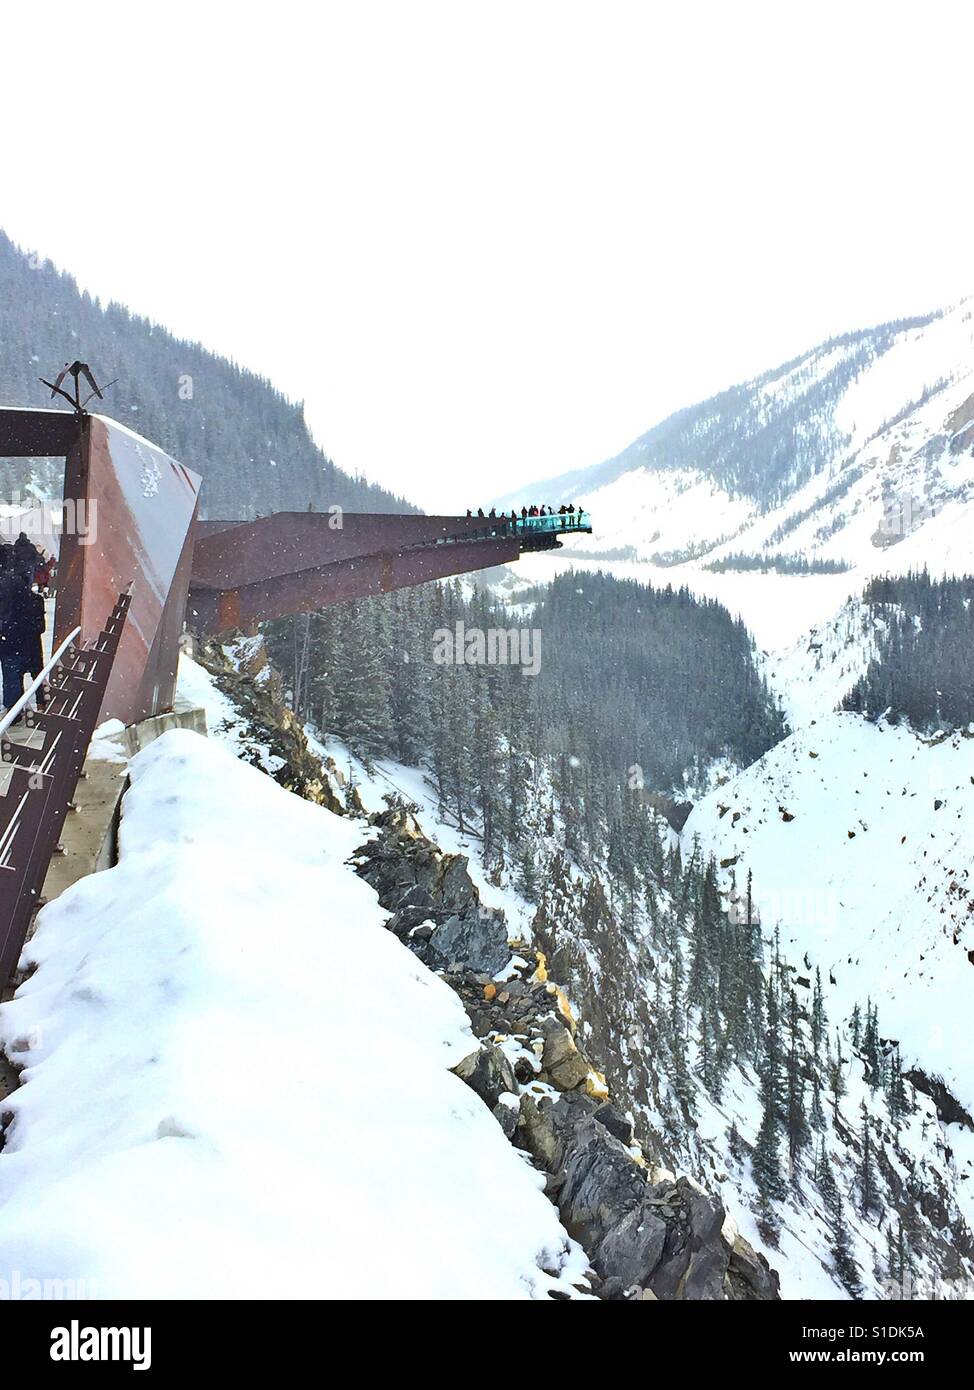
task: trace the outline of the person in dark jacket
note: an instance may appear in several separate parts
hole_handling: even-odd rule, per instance
[[[44,664],[42,644],[42,635],[46,629],[46,613],[44,597],[36,588],[30,588],[26,595],[22,622],[20,628],[21,673],[20,677],[21,691],[23,687],[23,676],[28,675],[33,679],[40,675]],[[45,705],[44,687],[39,687],[36,697],[38,709],[43,709]]]
[[[15,567],[13,549],[5,547],[0,552],[0,666],[2,670],[3,704],[8,711],[23,695],[23,683],[25,634],[29,629],[30,619],[29,610],[30,590],[25,580]]]
[[[28,584],[32,582],[35,571],[43,562],[42,554],[25,533],[21,531],[13,545],[14,559],[14,567],[21,572],[27,580]]]

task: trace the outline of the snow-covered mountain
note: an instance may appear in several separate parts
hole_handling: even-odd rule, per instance
[[[865,672],[877,649],[883,620],[859,594],[847,599],[833,616],[825,622],[811,628],[790,645],[759,654],[759,666],[769,685],[777,693],[791,729],[803,727],[835,710]]]
[[[761,646],[788,645],[809,627],[825,620],[874,573],[923,567],[955,574],[974,570],[974,533],[965,505],[974,497],[974,301],[969,299],[938,315],[881,326],[827,342],[798,359],[661,422],[615,458],[588,469],[531,484],[502,500],[507,507],[531,500],[582,502],[592,512],[595,534],[567,544],[556,563],[605,568],[622,577],[686,584],[699,594],[718,597],[749,623]],[[539,563],[528,561],[520,567],[532,578]]]

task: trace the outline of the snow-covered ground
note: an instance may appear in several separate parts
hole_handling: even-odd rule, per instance
[[[710,1164],[708,1176],[738,1229],[755,1248],[761,1249],[779,1273],[781,1298],[791,1300],[843,1298],[844,1292],[833,1275],[828,1214],[816,1185],[808,1176],[813,1162],[807,1154],[800,1190],[790,1189],[778,1212],[780,1231],[774,1248],[763,1239],[755,1214],[761,1206],[749,1161],[731,1157],[729,1137],[732,1125],[749,1146],[756,1142],[762,1117],[758,1079],[735,1067],[730,1070],[719,1104],[701,1086],[695,1093],[698,1140]],[[847,1141],[849,1127],[857,1127],[862,1103],[881,1126],[888,1126],[888,1115],[880,1094],[872,1091],[864,1078],[862,1066],[854,1059],[847,1027],[842,1029],[845,1091],[841,1106],[842,1126],[837,1129],[830,1104],[825,1103],[826,1129],[816,1142],[822,1143],[846,1196],[844,1212],[852,1256],[861,1272],[866,1300],[890,1296],[884,1287],[886,1252],[882,1222],[863,1215],[855,1198],[856,1175]],[[915,1110],[900,1121],[899,1137],[900,1155],[889,1145],[886,1154],[902,1179],[908,1175],[901,1154],[908,1154],[913,1163],[949,1177],[951,1188],[969,1224],[974,1216],[974,1194],[968,1191],[974,1178],[974,1136],[954,1125],[947,1129],[939,1123],[932,1102],[918,1093]],[[941,1283],[941,1297],[971,1297],[971,1283],[960,1279]]]
[[[476,1047],[458,998],[385,929],[374,893],[345,863],[364,838],[365,826],[294,797],[220,743],[221,730],[233,743],[233,721],[201,671],[184,663],[182,688],[206,697],[215,739],[173,730],[134,758],[121,827],[118,866],[80,881],[43,911],[25,957],[36,969],[0,1013],[0,1041],[25,1070],[2,1109],[11,1118],[0,1159],[0,1288],[53,1279],[95,1297],[296,1297],[517,1298],[569,1292],[585,1271],[585,1257],[565,1234],[537,1174],[509,1143],[481,1100],[448,1070]]]
[[[842,1024],[845,1058],[853,1053],[847,1022],[855,1005],[877,1004],[881,1037],[899,1042],[905,1070],[917,1066],[930,1076],[942,1077],[967,1110],[974,1109],[970,1059],[974,1050],[970,997],[973,975],[974,923],[969,905],[974,901],[974,739],[958,735],[935,742],[922,740],[905,727],[874,726],[855,713],[815,713],[805,705],[806,726],[696,804],[682,833],[686,847],[698,836],[704,852],[717,857],[724,887],[742,890],[749,869],[766,941],[779,929],[782,954],[807,981],[821,968],[828,1019]],[[899,1142],[902,1150],[943,1176],[969,1226],[974,1225],[974,1134],[959,1124],[941,1125],[928,1099],[916,1094],[917,1109],[906,1118]],[[765,1249],[782,1274],[782,1297],[836,1297],[827,1290],[827,1229],[814,1186],[805,1184],[806,1206],[797,1206],[793,1193],[783,1208],[780,1253]],[[718,1106],[700,1092],[699,1138],[726,1157],[730,1122],[752,1144],[761,1118],[755,1083],[734,1070]],[[877,1297],[871,1271],[884,1265],[882,1232],[847,1199],[846,1213],[853,1253],[867,1285],[867,1297]],[[746,1237],[761,1245],[752,1214],[755,1192],[747,1165],[730,1165],[731,1180],[720,1189]],[[847,1125],[863,1100],[874,1114],[878,1100],[864,1083],[862,1066],[853,1060],[845,1069]],[[855,1185],[847,1155],[830,1126],[827,1145],[846,1192]],[[827,641],[825,669],[812,677],[811,693],[831,702]],[[893,1166],[903,1166],[888,1148]]]
[[[788,724],[794,731],[833,712],[866,672],[871,659],[877,654],[877,639],[885,626],[883,619],[861,597],[851,597],[827,623],[812,627],[787,649],[758,650],[756,661],[770,688],[780,699]]]

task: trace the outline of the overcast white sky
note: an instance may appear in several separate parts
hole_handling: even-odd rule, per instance
[[[974,290],[971,59],[974,9],[969,3],[651,3],[510,0],[389,3],[118,3],[48,3],[4,8],[0,227],[73,272],[82,283],[267,375],[290,396],[306,400],[309,423],[338,464],[401,490],[429,508],[463,507],[527,480],[607,458],[664,415],[847,329],[953,302]]]

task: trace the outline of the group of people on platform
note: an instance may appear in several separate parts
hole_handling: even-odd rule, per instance
[[[0,542],[0,659],[3,705],[8,710],[19,701],[24,692],[24,676],[37,677],[43,668],[42,635],[46,628],[45,597],[54,581],[54,560],[44,555],[23,531],[12,544]],[[38,708],[44,707],[43,690],[37,692]]]
[[[521,519],[549,516],[560,516],[574,519],[582,517],[583,508],[572,503],[567,505],[562,504],[556,513],[550,506],[540,506],[534,505],[530,507],[522,506],[520,513],[512,509],[509,515],[505,512],[497,513],[493,506],[486,514],[481,507],[475,514],[470,508],[466,513],[468,518],[474,517],[516,522]]]

